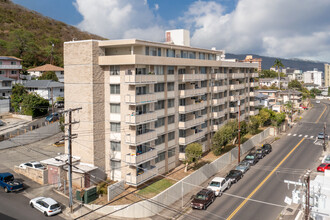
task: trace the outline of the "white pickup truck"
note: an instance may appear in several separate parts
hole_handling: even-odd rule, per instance
[[[212,180],[207,188],[213,191],[214,191],[215,195],[217,196],[221,196],[223,192],[231,187],[231,181],[226,181],[226,179],[221,177],[216,177],[212,179]]]

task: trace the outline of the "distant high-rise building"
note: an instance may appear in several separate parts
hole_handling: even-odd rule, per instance
[[[321,87],[322,85],[322,71],[317,71],[319,70],[315,68],[313,71],[305,71],[303,74],[303,82],[306,83],[313,83]]]
[[[325,82],[325,87],[329,87],[330,85],[330,66],[329,64],[325,64],[325,72],[324,76]]]

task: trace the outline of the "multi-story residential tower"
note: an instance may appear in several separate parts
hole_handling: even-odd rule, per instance
[[[329,87],[330,85],[330,66],[329,64],[325,64],[325,69],[324,67],[325,71],[324,73],[325,73],[324,77],[325,81],[325,87]]]
[[[0,75],[4,77],[10,78],[15,80],[19,80],[20,73],[22,69],[22,60],[18,58],[11,56],[0,56]]]
[[[313,71],[305,71],[303,74],[303,79],[304,83],[312,83],[316,84],[321,87],[322,85],[322,71],[318,71],[315,67]]]
[[[73,155],[80,156],[82,162],[90,163],[103,169],[109,177],[116,180],[123,179],[130,185],[137,186],[158,175],[169,171],[179,164],[179,159],[188,144],[195,142],[202,143],[204,152],[210,148],[212,134],[216,131],[230,119],[237,119],[239,108],[238,103],[240,99],[241,121],[259,112],[255,109],[254,88],[259,85],[253,79],[258,76],[256,71],[259,63],[227,61],[223,59],[224,51],[200,49],[187,46],[152,42],[133,39],[129,40],[112,40],[100,41],[92,40],[65,42],[64,47],[65,93],[65,108],[83,107],[81,111],[75,112],[73,117],[81,123],[73,127],[73,132],[79,135],[72,143]]]

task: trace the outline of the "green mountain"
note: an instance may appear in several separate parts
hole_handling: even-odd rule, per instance
[[[51,57],[53,57],[52,64],[63,67],[63,43],[66,41],[76,40],[97,39],[101,40],[105,38],[82,31],[75,27],[42,15],[34,11],[29,10],[23,7],[13,3],[9,0],[0,0],[0,56],[14,56],[23,59],[23,68],[26,69],[52,62],[51,61]],[[52,51],[52,45],[54,45],[53,52]]]

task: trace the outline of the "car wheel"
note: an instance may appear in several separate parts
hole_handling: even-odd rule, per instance
[[[34,207],[33,203],[30,203],[30,207],[33,208],[34,208]]]
[[[231,185],[231,183],[229,183],[227,189],[230,189]]]
[[[215,197],[212,198],[212,203],[213,203],[215,199],[214,200]]]
[[[7,194],[9,191],[7,187],[5,187],[4,190]]]
[[[206,210],[206,205],[204,205],[202,209],[205,210]]]
[[[47,212],[44,212],[44,215],[48,217],[48,216]]]

